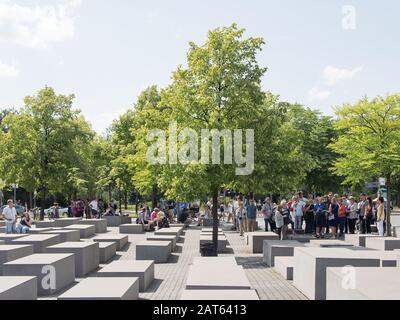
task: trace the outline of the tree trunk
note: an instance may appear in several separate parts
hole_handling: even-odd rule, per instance
[[[391,188],[391,177],[392,176],[388,175],[387,180],[387,204],[386,223],[386,235],[387,237],[391,237],[392,236],[391,215],[391,194],[390,196]]]
[[[215,254],[217,257],[218,253],[218,229],[219,225],[218,212],[218,196],[219,192],[218,189],[214,189],[213,192],[212,197],[213,205],[212,209],[213,223],[213,241],[215,248]]]
[[[46,192],[45,190],[40,193],[42,193],[41,200],[40,217],[40,221],[43,221],[45,216],[45,212],[46,196]]]
[[[121,215],[122,213],[122,195],[121,186],[119,186],[118,195],[119,193],[119,208]]]
[[[31,210],[33,207],[33,194],[31,190],[29,193],[29,200],[30,204],[29,202],[30,208]]]
[[[152,209],[156,208],[158,205],[157,188],[158,187],[154,185],[152,189]]]
[[[112,197],[111,184],[109,184],[108,187],[108,193],[109,199],[109,203],[111,203]]]
[[[124,204],[125,210],[128,210],[128,192],[126,189],[124,192],[124,199],[125,203]]]
[[[397,207],[400,207],[400,183],[399,181],[397,188]]]

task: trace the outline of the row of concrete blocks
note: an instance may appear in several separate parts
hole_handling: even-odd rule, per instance
[[[182,294],[181,300],[234,300],[238,301],[243,300],[259,300],[257,292],[251,288],[251,285],[246,276],[242,266],[238,266],[234,257],[196,257],[189,269],[188,276],[185,289]]]
[[[397,268],[399,259],[399,255],[396,251],[392,252],[375,250],[357,246],[353,246],[349,243],[326,240],[316,240],[310,242],[307,249],[306,245],[295,241],[264,241],[264,262],[269,266],[273,267],[288,280],[294,280],[294,285],[310,299],[323,300],[327,298],[326,281],[326,269],[329,267],[344,267],[348,266],[359,267],[385,267],[383,272],[392,267]],[[371,273],[371,280],[375,276]]]
[[[58,297],[59,300],[134,300],[138,298],[138,293],[143,292],[147,289],[154,279],[154,261],[129,261],[114,261],[97,272],[93,278],[88,278],[83,280],[78,284]],[[42,254],[30,256],[30,260],[36,260],[35,264],[30,266],[28,271],[29,277],[19,275],[23,268],[21,265],[22,261],[16,266],[17,270],[11,275],[0,277],[0,300],[34,300],[39,296],[52,294],[74,283],[75,279],[74,269],[72,267],[74,258],[73,254]],[[44,279],[44,275],[40,273],[44,267],[48,269],[53,268],[55,272],[55,278],[54,287],[50,289],[43,287]]]

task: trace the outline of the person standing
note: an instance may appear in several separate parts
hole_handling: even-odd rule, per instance
[[[346,223],[347,217],[347,203],[343,200],[345,199],[340,199],[338,204],[339,206],[339,213],[338,217],[339,225],[339,236],[343,236],[345,232]]]
[[[339,206],[335,197],[334,197],[332,198],[331,199],[331,203],[329,208],[328,221],[329,226],[333,237],[336,239],[337,239],[337,229],[339,221]]]
[[[265,224],[265,232],[268,232],[269,230],[268,226],[270,226],[271,232],[275,231],[274,230],[272,220],[273,209],[271,199],[270,197],[267,197],[263,206],[262,207],[262,212]]]
[[[239,206],[236,211],[236,216],[238,220],[240,236],[243,236],[246,231],[247,233],[247,216],[246,209],[244,206],[243,202],[239,202]]]
[[[359,223],[360,231],[359,233],[362,234],[366,234],[366,212],[368,204],[366,197],[366,194],[361,194],[360,197],[360,201],[358,204]]]
[[[373,201],[371,197],[368,197],[367,200],[367,205],[366,209],[365,218],[364,216],[365,222],[366,234],[371,234],[371,227],[372,221],[374,214],[374,208]]]
[[[382,237],[384,236],[384,230],[385,212],[385,200],[383,197],[379,197],[378,204],[376,220],[379,236]]]
[[[295,200],[295,201],[292,206],[293,206],[294,211],[293,216],[294,214],[294,224],[295,222],[294,229],[297,230],[302,230],[302,226],[303,218],[304,213],[306,204],[305,203],[303,200],[303,198],[298,195]]]
[[[280,233],[281,240],[285,240],[287,239],[287,235],[288,227],[291,222],[291,214],[287,203],[286,200],[282,200],[281,203],[281,208],[279,214],[281,215],[283,224],[282,225]]]
[[[257,206],[254,199],[250,199],[250,201],[246,209],[247,213],[248,232],[255,232],[256,230],[257,212]]]
[[[91,214],[95,217],[97,217],[99,213],[99,208],[97,199],[95,199],[90,202],[89,206],[91,210]]]
[[[304,218],[305,222],[305,234],[313,234],[314,230],[314,219],[315,221],[314,212],[314,201],[312,200],[308,200],[305,209],[305,214]]]
[[[226,207],[227,219],[227,223],[234,222],[234,220],[233,207],[231,202],[229,202]]]
[[[3,210],[2,214],[5,220],[6,228],[5,230],[7,235],[8,234],[16,233],[16,224],[17,214],[16,210],[14,206],[13,200],[7,200],[7,205]]]
[[[327,210],[326,205],[321,197],[319,197],[317,202],[314,207],[315,214],[316,220],[316,238],[323,238],[324,236],[324,229],[326,226],[326,212]]]
[[[356,227],[356,223],[358,218],[358,205],[355,200],[354,197],[350,197],[349,200],[349,213],[348,217],[349,231],[350,234],[355,234]]]

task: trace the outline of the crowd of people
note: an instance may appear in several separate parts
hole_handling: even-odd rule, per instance
[[[265,231],[273,231],[280,235],[281,239],[286,239],[289,228],[294,233],[314,234],[316,238],[322,238],[329,234],[332,238],[338,238],[347,233],[352,234],[358,233],[365,234],[370,234],[372,230],[371,226],[375,223],[380,236],[384,236],[385,226],[385,199],[381,197],[374,199],[362,193],[357,199],[346,194],[342,196],[331,193],[325,196],[315,197],[311,195],[306,199],[301,191],[288,200],[284,199],[277,203],[273,203],[271,197],[267,197],[263,203],[239,196],[234,201],[219,205],[219,218],[223,220],[227,217],[227,223],[232,222],[235,228],[242,235],[246,232],[251,232],[255,231],[257,215],[263,216],[265,223]],[[198,219],[200,225],[203,219],[210,218],[212,204],[208,202],[203,213]]]

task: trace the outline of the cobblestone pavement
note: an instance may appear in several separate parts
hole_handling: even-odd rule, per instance
[[[140,299],[153,300],[179,300],[185,287],[189,269],[194,257],[200,256],[199,249],[200,228],[190,227],[185,232],[178,243],[175,252],[171,256],[167,264],[155,264],[155,279],[149,288],[143,293],[138,294]],[[252,254],[245,243],[244,238],[239,236],[237,232],[225,232],[230,245],[229,251],[221,256],[235,256],[238,264],[242,265],[249,280],[253,288],[258,292],[260,299],[265,300],[303,300],[307,298],[293,286],[291,282],[286,280],[272,269],[268,267],[263,263],[261,254]],[[114,260],[126,260],[135,259],[135,244],[146,239],[146,235],[128,235],[130,244],[126,246],[122,252],[118,252]],[[108,228],[111,234],[118,233],[118,228]],[[90,277],[95,276],[96,270],[87,276]],[[40,299],[57,299],[55,296]],[[70,288],[66,288],[63,292],[58,292],[59,295]],[[91,239],[87,239],[84,241],[91,241]],[[83,279],[77,279],[78,282]]]

